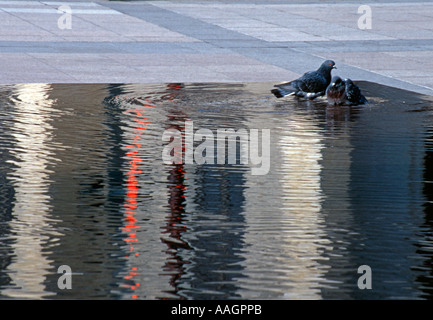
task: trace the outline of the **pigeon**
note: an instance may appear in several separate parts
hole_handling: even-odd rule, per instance
[[[317,97],[325,95],[326,89],[331,81],[331,73],[332,69],[336,69],[334,61],[330,60],[326,60],[316,71],[312,71],[304,73],[301,77],[293,81],[275,85],[276,89],[270,90],[277,98],[281,98],[290,95],[294,95],[298,97],[302,97],[307,98],[311,100]]]
[[[329,104],[334,105],[358,105],[367,103],[367,99],[363,96],[359,87],[355,85],[351,79],[344,79],[344,80],[337,76],[335,76],[326,90],[326,96]]]

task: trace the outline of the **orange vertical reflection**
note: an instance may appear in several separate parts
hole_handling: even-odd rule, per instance
[[[129,253],[126,258],[139,256],[139,254],[135,247],[138,241],[137,235],[137,231],[139,227],[136,223],[136,212],[138,204],[139,179],[143,172],[139,168],[142,161],[139,152],[142,146],[139,142],[146,130],[150,120],[144,116],[146,112],[145,108],[152,108],[155,106],[148,104],[141,104],[140,109],[130,109],[125,111],[126,114],[131,114],[135,123],[134,129],[130,144],[126,146],[127,150],[126,155],[129,159],[129,169],[126,175],[126,185],[127,189],[126,198],[126,202],[124,205],[125,211],[125,215],[124,219],[125,223],[123,230],[127,233],[127,237],[123,239],[129,246]],[[133,284],[126,285],[133,291],[140,287],[140,283],[135,280],[139,274],[138,268],[133,266],[132,266],[124,279]],[[131,299],[138,299],[138,294],[132,294]]]

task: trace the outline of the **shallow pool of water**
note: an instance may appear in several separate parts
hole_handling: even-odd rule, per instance
[[[272,83],[226,84],[25,84],[0,86],[0,298],[90,299],[433,299],[433,98],[361,81],[361,88],[371,103],[358,107],[330,107],[323,101],[277,100],[270,93]],[[237,133],[226,142],[218,136],[218,129]],[[361,265],[369,266],[371,273],[357,273]],[[72,275],[60,273],[59,266],[67,266]],[[360,289],[358,281],[367,286],[371,278],[371,289]]]

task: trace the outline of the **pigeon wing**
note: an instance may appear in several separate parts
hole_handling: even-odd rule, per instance
[[[292,85],[297,87],[301,90],[305,92],[310,92],[314,93],[325,92],[326,89],[328,84],[326,78],[322,75],[315,71],[311,71],[313,72],[308,72],[298,79],[292,82],[296,82],[296,83]]]
[[[362,95],[361,91],[358,86],[354,84],[351,80],[347,80],[349,81],[346,81],[346,96],[348,101],[353,104],[363,104],[367,102],[366,98]]]

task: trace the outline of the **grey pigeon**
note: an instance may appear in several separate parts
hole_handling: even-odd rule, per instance
[[[351,79],[344,79],[344,80],[337,76],[334,76],[332,80],[326,91],[327,100],[329,104],[334,105],[358,105],[367,103],[367,99],[362,95],[361,91],[357,85],[355,85]]]
[[[327,88],[331,81],[331,71],[335,68],[335,62],[331,60],[327,60],[315,71],[311,71],[304,74],[299,78],[290,82],[275,85],[276,89],[270,90],[277,98],[281,98],[290,95],[294,95],[298,97],[302,97],[307,98],[311,100],[317,97],[325,95],[326,88]]]

